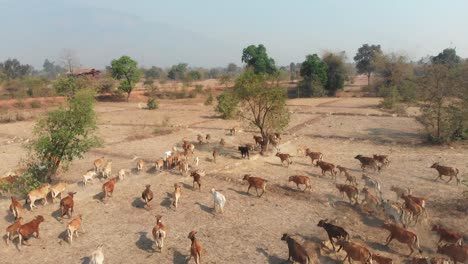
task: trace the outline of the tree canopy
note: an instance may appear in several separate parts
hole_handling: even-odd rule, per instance
[[[440,53],[436,56],[434,56],[430,58],[432,63],[437,64],[443,64],[451,66],[459,65],[462,61],[460,57],[456,54],[456,50],[452,48],[446,48]]]
[[[259,46],[251,45],[243,50],[242,58],[242,62],[246,63],[248,67],[253,69],[256,74],[272,74],[277,71],[274,59],[270,58],[267,53],[265,46],[261,44],[257,45]]]
[[[365,44],[359,48],[354,58],[354,60],[356,63],[356,67],[358,71],[358,73],[362,74],[366,74],[368,77],[368,85],[370,85],[370,81],[371,73],[375,71],[375,60],[378,55],[382,53],[380,45],[373,45]]]
[[[234,91],[239,101],[239,116],[243,119],[259,129],[264,140],[268,140],[268,134],[277,131],[283,130],[289,124],[289,113],[286,104],[286,93],[284,89],[280,87],[269,87],[267,83],[267,78],[262,74],[255,74],[253,70],[248,70],[241,75],[236,81]]]
[[[0,64],[0,68],[5,75],[7,79],[12,79],[21,78],[28,75],[32,73],[33,69],[33,67],[27,64],[22,64],[16,59],[8,59],[4,62]]]
[[[185,75],[188,70],[188,64],[186,63],[180,63],[176,65],[173,65],[168,73],[168,78],[172,80],[183,80],[185,77]]]
[[[326,53],[323,57],[323,61],[327,66],[327,80],[324,88],[328,91],[328,94],[334,96],[337,90],[341,90],[344,86],[344,82],[346,78],[346,71],[345,62],[346,56],[344,52],[336,54],[332,53]]]
[[[50,177],[56,173],[57,169],[61,166],[65,169],[76,158],[83,158],[83,154],[93,148],[101,145],[101,140],[93,134],[97,131],[96,120],[96,115],[94,111],[94,92],[88,88],[77,92],[74,98],[69,98],[67,107],[49,111],[46,116],[36,124],[34,132],[38,139],[32,143],[31,147],[42,166],[47,167],[47,178],[41,181],[48,179],[50,182]]]
[[[324,85],[326,84],[327,80],[327,64],[322,61],[317,54],[312,54],[314,55],[308,55],[307,54],[306,59],[301,65],[300,74],[305,80],[310,81],[319,81]]]
[[[161,78],[165,74],[163,69],[155,66],[153,66],[149,69],[148,69],[144,72],[146,80],[147,79],[157,79]]]
[[[139,79],[141,75],[141,71],[137,68],[137,62],[128,56],[123,56],[118,59],[114,59],[111,63],[111,67],[112,77],[116,79],[121,81],[119,89],[127,93],[127,101],[128,101],[131,93],[136,83]]]

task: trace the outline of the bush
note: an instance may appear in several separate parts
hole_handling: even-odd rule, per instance
[[[466,139],[468,129],[468,125],[466,109],[465,110],[458,104],[450,104],[452,105],[439,107],[432,105],[426,105],[422,107],[422,115],[419,120],[425,125],[429,133],[429,141],[437,144],[450,142],[455,140]]]
[[[25,104],[23,100],[19,100],[15,102],[14,105],[15,107],[20,108],[24,108],[25,106]]]
[[[203,85],[197,84],[196,86],[195,84],[195,89],[194,91],[198,94],[202,94],[204,93],[203,89]]]
[[[40,187],[41,183],[46,179],[46,172],[45,167],[33,164],[30,165],[30,166],[20,178],[19,176],[14,183],[0,183],[0,190],[10,192],[18,195],[25,196],[31,191]]]
[[[221,113],[223,119],[232,119],[237,113],[237,106],[239,102],[239,100],[232,91],[225,91],[217,97],[218,104],[216,107],[216,111],[220,113]]]
[[[189,92],[188,95],[189,98],[196,98],[197,94],[198,93],[194,90],[193,90]]]
[[[212,105],[213,103],[213,99],[214,101],[213,95],[210,93],[206,100],[205,99],[204,105],[209,106],[207,105]]]
[[[382,106],[387,109],[394,109],[401,100],[401,97],[396,87],[394,86],[390,86],[392,87],[382,87],[379,91],[379,93],[383,94],[384,98],[383,103],[382,101]]]
[[[97,86],[98,86],[97,89],[99,93],[110,93],[114,90],[115,82],[113,79],[109,78],[102,78],[99,82]]]
[[[156,100],[156,98],[152,97],[148,99],[147,103],[147,107],[149,110],[153,110],[158,109],[158,104]]]
[[[30,104],[32,108],[40,108],[41,106],[41,102],[39,101],[32,101]]]

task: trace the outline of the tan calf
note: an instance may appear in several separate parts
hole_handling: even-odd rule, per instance
[[[23,207],[21,203],[19,201],[15,196],[11,196],[11,203],[9,207],[10,212],[12,213],[16,221],[16,219],[17,219],[22,216],[23,211]]]
[[[73,237],[74,233],[78,239],[79,235],[78,237],[78,231],[81,227],[81,229],[84,233],[84,230],[82,226],[82,216],[81,214],[77,216],[68,224],[67,232],[68,238],[69,243],[72,244]]]
[[[60,200],[62,197],[61,193],[66,190],[67,184],[66,182],[60,182],[56,184],[51,186],[50,188],[50,192],[52,197],[52,202],[59,198],[58,197],[60,194]]]
[[[111,178],[110,180],[103,184],[103,194],[104,192],[103,200],[105,200],[108,196],[112,196],[115,186],[116,182],[116,178]]]
[[[139,159],[137,163],[137,172],[139,173],[143,170],[145,165],[145,161],[143,159]]]
[[[342,195],[343,198],[345,192],[351,204],[353,201],[357,204],[359,204],[358,199],[359,191],[356,186],[343,184],[335,184],[336,187]]]
[[[157,222],[152,231],[153,238],[154,238],[157,249],[159,249],[161,253],[162,251],[162,250],[164,246],[164,241],[166,237],[167,233],[167,229],[165,225],[163,224],[161,220],[162,216],[160,215],[156,215],[158,216],[155,216]]]
[[[310,179],[309,177],[301,175],[294,175],[289,177],[289,182],[293,182],[296,183],[298,189],[300,189],[299,185],[302,184],[306,185],[305,186],[304,191],[303,189],[304,193],[306,189],[307,189],[311,190]]]
[[[18,217],[13,224],[7,227],[6,232],[6,244],[8,245],[10,240],[13,240],[14,238],[14,236],[18,231],[22,224],[23,219],[22,217]]]
[[[174,186],[173,199],[174,199],[172,205],[176,208],[178,207],[178,203],[181,195],[181,188],[180,184],[176,183],[175,182]]]
[[[35,190],[30,191],[27,197],[26,202],[27,204],[28,202],[30,206],[30,210],[33,210],[35,206],[35,201],[38,200],[42,199],[44,200],[43,205],[46,205],[47,203],[47,194],[48,194],[50,189],[50,185],[48,184],[44,184],[43,186]]]
[[[95,172],[99,174],[100,173],[101,173],[104,168],[104,167],[106,163],[104,157],[105,156],[101,157],[95,160],[93,164],[95,169]]]
[[[372,255],[370,251],[365,247],[353,242],[345,240],[339,240],[335,243],[339,246],[342,247],[346,254],[345,258],[343,260],[343,264],[347,258],[350,264],[352,260],[358,261],[363,264],[368,263],[372,263]]]

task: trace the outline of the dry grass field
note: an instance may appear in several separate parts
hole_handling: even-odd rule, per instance
[[[20,251],[15,245],[0,243],[0,263],[88,263],[91,252],[100,244],[104,245],[105,263],[183,263],[189,254],[190,242],[186,235],[192,230],[198,231],[197,237],[205,249],[201,263],[285,263],[288,256],[287,244],[280,240],[282,233],[294,234],[296,239],[305,244],[318,263],[341,263],[343,254],[325,254],[317,256],[319,242],[327,238],[325,231],[317,226],[318,220],[327,218],[346,229],[353,240],[383,255],[390,256],[397,263],[405,263],[409,249],[394,240],[389,247],[383,246],[388,233],[380,227],[384,217],[381,211],[370,215],[357,205],[352,205],[338,193],[330,176],[320,177],[320,169],[310,164],[310,159],[296,154],[296,148],[303,145],[324,153],[324,160],[347,167],[358,178],[359,188],[363,187],[359,162],[353,158],[357,155],[388,154],[391,161],[390,166],[377,174],[368,173],[382,182],[383,199],[395,200],[395,194],[389,190],[392,185],[411,188],[414,195],[426,197],[428,218],[410,229],[418,234],[424,256],[434,256],[438,238],[430,229],[433,223],[441,223],[468,236],[468,221],[467,200],[462,198],[465,186],[433,180],[437,175],[435,170],[428,168],[436,161],[458,168],[464,177],[468,172],[468,152],[465,146],[430,146],[424,144],[424,129],[414,116],[393,116],[380,110],[378,98],[339,97],[341,98],[297,99],[287,101],[293,117],[280,146],[281,151],[293,155],[293,163],[288,168],[281,166],[279,158],[272,155],[265,157],[253,152],[250,160],[240,158],[237,146],[244,143],[253,143],[252,128],[244,127],[237,121],[227,121],[217,118],[212,106],[203,106],[203,99],[160,100],[160,109],[153,111],[138,108],[138,102],[123,103],[98,103],[96,109],[99,115],[99,133],[105,141],[105,147],[88,152],[82,160],[77,160],[62,176],[69,184],[67,190],[75,191],[75,215],[82,214],[85,231],[70,244],[64,239],[68,219],[58,218],[58,204],[40,205],[33,212],[26,210],[24,218],[27,222],[37,215],[44,215],[40,239],[30,238],[31,247],[26,246]],[[196,147],[195,155],[201,159],[198,167],[206,170],[201,191],[193,191],[191,178],[182,176],[177,170],[157,172],[149,166],[140,174],[136,173],[134,157],[144,158],[149,165],[185,138],[195,143],[197,134],[211,134],[211,142]],[[0,124],[0,174],[12,169],[26,154],[22,144],[30,138],[34,121]],[[113,161],[113,176],[121,168],[132,171],[125,180],[117,183],[113,197],[104,202],[100,200],[102,183],[98,180],[84,188],[79,182],[86,171],[92,168],[93,160],[102,156]],[[247,185],[239,179],[246,173],[268,179],[267,193],[261,198],[246,193]],[[162,221],[168,228],[165,247],[162,253],[156,252],[151,233],[157,214],[163,215]],[[220,189],[227,199],[224,215],[215,214],[211,208],[213,204],[210,188]],[[311,177],[312,192],[299,192],[293,184],[288,182],[288,176],[297,174]],[[9,200],[7,196],[0,200],[0,229],[2,233],[13,220],[8,212]],[[150,209],[144,209],[140,196],[146,184],[151,184],[155,196]],[[183,185],[179,208],[175,211],[170,205],[173,185],[178,182]],[[216,164],[212,161],[211,153],[214,147],[220,148],[220,156]],[[239,126],[242,131],[234,136],[229,135],[228,128]],[[217,144],[222,137],[227,145],[223,149]],[[344,176],[338,176],[338,183],[344,183]]]

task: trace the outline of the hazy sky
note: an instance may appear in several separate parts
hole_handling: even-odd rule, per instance
[[[278,1],[272,0],[176,0],[172,1],[146,0],[123,1],[113,0],[0,0],[1,22],[0,60],[16,57],[23,63],[29,63],[40,69],[45,58],[57,61],[61,50],[65,48],[75,50],[83,67],[101,68],[109,64],[111,60],[124,54],[132,56],[142,65],[170,66],[179,62],[185,62],[192,66],[226,66],[230,61],[240,65],[242,49],[248,45],[261,43],[266,46],[269,54],[280,65],[303,61],[306,54],[345,50],[350,60],[363,43],[381,44],[384,51],[403,53],[413,59],[436,54],[446,47],[456,47],[458,54],[468,58],[468,1],[408,0],[377,1],[373,0],[329,0],[325,1],[301,0]]]

